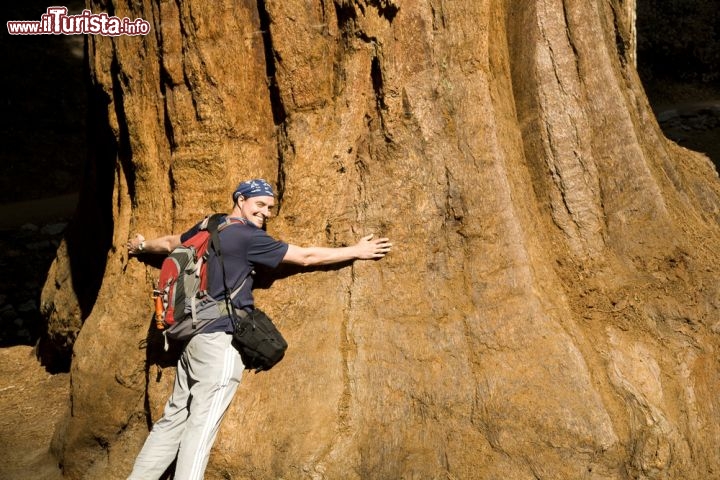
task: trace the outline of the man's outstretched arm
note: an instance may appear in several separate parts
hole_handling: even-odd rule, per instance
[[[383,238],[373,239],[373,233],[362,238],[357,244],[346,247],[301,247],[290,244],[282,262],[306,266],[325,265],[355,260],[365,260],[378,259],[382,258],[391,250],[392,246],[388,238]]]
[[[136,255],[143,253],[160,254],[169,254],[175,248],[181,244],[181,234],[173,235],[167,235],[150,240],[146,240],[142,235],[137,234],[134,238],[128,241],[127,246],[129,254]]]

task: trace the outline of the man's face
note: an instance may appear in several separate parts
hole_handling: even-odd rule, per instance
[[[275,200],[273,196],[258,196],[240,200],[240,207],[244,218],[251,222],[259,228],[263,227],[266,221],[266,219],[272,217],[272,210],[275,205]]]

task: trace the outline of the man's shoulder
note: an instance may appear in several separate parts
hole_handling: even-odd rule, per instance
[[[247,238],[259,238],[268,237],[268,234],[263,230],[247,222],[238,221],[234,222],[230,221],[220,231],[226,234],[223,236],[229,236]]]

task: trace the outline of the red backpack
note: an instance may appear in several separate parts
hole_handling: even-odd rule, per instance
[[[215,214],[205,218],[199,227],[199,231],[172,251],[162,263],[158,282],[153,294],[155,309],[155,320],[157,328],[163,331],[166,338],[181,341],[188,340],[211,322],[227,313],[226,299],[216,300],[207,293],[207,262],[212,237],[227,226],[238,223],[246,223],[243,219],[225,217],[225,214]],[[239,292],[245,281],[231,293],[230,300]]]

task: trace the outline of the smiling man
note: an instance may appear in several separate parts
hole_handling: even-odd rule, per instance
[[[156,422],[136,460],[130,479],[158,479],[176,458],[175,479],[202,479],[216,435],[223,417],[239,385],[244,367],[240,354],[232,344],[233,325],[229,316],[221,316],[206,326],[189,341],[178,362],[176,378],[173,391],[165,407],[163,417]],[[275,196],[272,186],[262,178],[241,182],[233,193],[233,210],[228,216],[228,225],[219,232],[226,282],[231,291],[242,284],[240,291],[231,301],[235,308],[250,311],[254,308],[252,289],[253,279],[252,272],[259,268],[276,268],[281,262],[305,266],[326,265],[348,261],[380,259],[391,250],[392,245],[387,238],[373,239],[373,235],[364,236],[357,244],[346,247],[301,247],[273,239],[263,228],[275,205]],[[181,235],[168,235],[147,241],[139,234],[127,243],[129,254],[136,255],[141,253],[166,254],[197,233],[200,223]],[[225,290],[221,265],[211,249],[208,261],[208,291],[216,300],[223,299]]]

